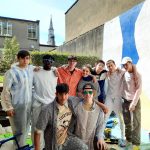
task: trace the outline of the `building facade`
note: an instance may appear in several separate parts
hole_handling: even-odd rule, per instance
[[[106,22],[112,19],[136,5],[145,0],[78,0],[66,11],[65,16],[65,42],[67,42],[78,37],[83,34],[97,27],[102,25]]]
[[[20,46],[20,49],[23,50],[39,50],[39,25],[40,21],[39,20],[35,21],[20,19],[5,17],[1,17],[0,15],[0,49],[2,49],[5,38],[13,38],[11,37],[15,36]]]

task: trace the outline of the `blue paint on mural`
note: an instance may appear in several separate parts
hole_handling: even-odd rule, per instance
[[[135,31],[135,23],[140,12],[143,5],[143,3],[142,3],[138,5],[132,8],[132,9],[121,15],[120,16],[120,22],[122,34],[123,40],[122,54],[122,58],[126,56],[128,56],[132,58],[134,64],[138,64],[137,63],[139,59],[139,57],[135,43],[134,33]]]

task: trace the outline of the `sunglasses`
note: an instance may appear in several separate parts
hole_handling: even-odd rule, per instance
[[[84,96],[85,95],[89,94],[92,95],[93,93],[93,91],[83,91]]]
[[[54,61],[55,60],[47,59],[43,59],[43,63],[53,63]]]

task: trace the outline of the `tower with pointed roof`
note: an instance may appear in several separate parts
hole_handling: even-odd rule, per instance
[[[47,31],[49,31],[48,34],[48,43],[47,41],[48,45],[55,46],[55,39],[53,26],[52,17],[51,15],[49,30]]]

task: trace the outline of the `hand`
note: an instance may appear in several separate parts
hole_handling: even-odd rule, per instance
[[[38,72],[41,68],[38,66],[36,66],[33,71],[36,72]]]
[[[59,73],[57,69],[56,70],[55,68],[54,73],[57,78],[59,75]]]
[[[97,81],[96,76],[93,76],[93,83],[96,83]]]
[[[135,110],[135,106],[132,102],[129,107],[129,111],[133,112]]]
[[[93,83],[96,83],[97,81],[96,76],[95,76],[91,74],[90,75],[93,79]]]
[[[7,115],[7,116],[12,117],[16,114],[15,113],[13,109],[11,110],[6,111]]]
[[[98,140],[97,143],[97,148],[100,150],[107,150],[108,149],[107,144],[103,141],[105,140]]]
[[[106,114],[107,114],[109,110],[107,106],[103,106],[102,109],[105,115]]]

